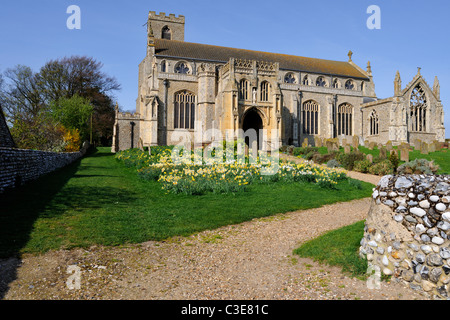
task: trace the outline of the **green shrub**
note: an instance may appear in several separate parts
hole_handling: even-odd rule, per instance
[[[439,169],[439,166],[432,161],[429,161],[425,159],[415,159],[415,160],[408,162],[405,163],[398,167],[398,173],[405,174],[432,174],[436,173]]]
[[[312,160],[316,163],[320,164],[327,163],[331,160],[336,158],[339,153],[338,151],[331,151],[331,152],[326,154],[322,154],[318,153],[314,154]],[[339,165],[340,167],[340,164]]]
[[[379,162],[373,165],[368,169],[368,171],[370,174],[379,175],[384,175],[391,174],[393,170],[391,162],[387,159],[384,160]]]
[[[370,160],[365,159],[363,160],[355,161],[354,166],[354,170],[362,173],[366,173],[369,172],[369,168],[373,165]]]
[[[352,152],[348,154],[344,153],[340,153],[337,157],[336,160],[347,170],[353,170],[354,164],[356,161],[360,161],[365,159],[365,155],[362,153],[358,151],[354,152]]]
[[[393,168],[394,173],[397,172],[397,169],[400,161],[396,152],[392,151],[391,152],[388,158],[391,163],[391,164]]]

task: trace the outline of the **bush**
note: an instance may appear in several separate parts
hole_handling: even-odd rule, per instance
[[[392,167],[393,167],[393,171],[396,172],[400,161],[396,152],[392,151],[391,152],[388,158],[391,163]]]
[[[379,175],[384,175],[391,174],[393,170],[391,162],[387,159],[384,160],[371,166],[368,170],[368,171],[370,174]]]
[[[356,161],[360,161],[365,159],[365,155],[359,151],[355,151],[348,154],[342,153],[339,154],[336,159],[346,170],[353,170],[354,164]]]
[[[314,154],[312,159],[315,163],[324,164],[322,163],[327,163],[331,160],[336,158],[339,153],[338,151],[333,151],[331,152],[326,154],[322,154],[318,153]],[[339,165],[340,167],[340,164]]]
[[[364,160],[356,161],[355,160],[354,166],[354,170],[358,172],[365,173],[369,172],[369,168],[373,165],[372,164],[369,160],[365,159]]]
[[[433,174],[439,170],[439,166],[432,161],[429,161],[425,159],[415,159],[415,160],[408,162],[405,163],[398,167],[398,173],[403,174]]]
[[[336,159],[332,159],[327,162],[327,167],[331,168],[340,167],[341,165]]]

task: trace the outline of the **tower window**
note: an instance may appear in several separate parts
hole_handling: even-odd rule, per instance
[[[345,89],[352,90],[356,89],[355,88],[355,85],[353,81],[351,80],[347,80],[345,84]]]
[[[169,27],[165,26],[164,26],[162,30],[162,34],[161,38],[164,39],[171,40],[171,31]]]

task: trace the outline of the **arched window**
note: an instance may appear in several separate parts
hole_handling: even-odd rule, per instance
[[[166,72],[166,61],[164,60],[162,61],[161,62],[161,66],[160,69],[161,67],[161,72]]]
[[[308,75],[305,75],[302,81],[302,84],[305,85],[309,85],[310,83],[310,81]]]
[[[296,81],[295,77],[292,73],[288,73],[285,75],[284,82],[287,83],[296,83]]]
[[[185,74],[189,74],[190,73],[190,69],[188,65],[184,62],[179,62],[175,67],[175,73]]]
[[[244,100],[248,100],[249,96],[248,92],[249,86],[249,81],[245,79],[241,79],[239,83],[239,99]]]
[[[354,84],[353,80],[347,80],[345,83],[345,89],[352,90],[356,89],[355,88],[355,82]]]
[[[369,118],[369,135],[378,135],[379,133],[379,120],[377,112],[374,110],[373,110],[370,115]]]
[[[324,77],[322,76],[321,76],[317,78],[316,82],[316,86],[325,87],[329,86],[328,85]]]
[[[313,100],[309,100],[309,101],[304,102],[302,108],[302,120],[303,134],[317,135],[319,130],[318,131],[319,121],[319,106],[317,102]]]
[[[174,129],[194,129],[195,117],[195,95],[187,90],[183,90],[175,94],[174,101]]]
[[[352,135],[352,124],[353,106],[347,103],[345,103],[338,106],[337,115],[337,134],[340,135]]]
[[[338,79],[336,78],[334,78],[333,83],[333,88],[340,88],[340,83]]]
[[[263,81],[260,86],[260,101],[267,102],[269,97],[269,83],[267,81]]]
[[[162,33],[161,38],[164,39],[171,40],[171,31],[169,27],[168,26],[164,26],[162,30]]]
[[[412,91],[410,101],[410,111],[409,116],[410,130],[413,131],[426,132],[427,105],[427,101],[425,93],[421,85],[419,83]]]

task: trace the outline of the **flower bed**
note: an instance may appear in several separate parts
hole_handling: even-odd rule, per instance
[[[155,180],[161,183],[163,189],[173,193],[196,194],[203,194],[207,192],[222,193],[239,192],[243,191],[250,185],[255,183],[290,182],[297,182],[314,183],[323,188],[335,188],[339,181],[347,178],[345,170],[321,167],[312,163],[293,164],[281,161],[274,164],[270,158],[259,157],[255,159],[244,158],[239,160],[234,154],[234,159],[223,161],[215,161],[202,157],[202,152],[197,150],[191,153],[186,162],[173,163],[170,147],[154,154],[152,149],[152,155],[139,150],[128,150],[117,154],[116,158],[122,161],[128,166],[137,166],[138,174],[143,178],[149,180]],[[275,169],[272,173],[268,174],[269,169]]]

